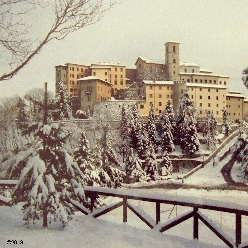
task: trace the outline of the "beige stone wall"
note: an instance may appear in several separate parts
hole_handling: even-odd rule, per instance
[[[243,103],[243,118],[247,120],[248,122],[248,99],[245,99]]]

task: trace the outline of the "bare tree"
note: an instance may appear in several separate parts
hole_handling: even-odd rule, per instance
[[[4,62],[6,65],[5,71],[0,74],[0,81],[11,79],[15,75],[37,54],[39,53],[44,46],[53,40],[62,40],[69,34],[85,27],[86,26],[93,24],[100,20],[106,12],[116,4],[118,0],[38,0],[0,0],[0,55],[6,59]],[[31,26],[35,24],[29,25],[27,20],[30,14],[34,13],[42,15],[42,10],[50,14],[50,23],[46,33],[39,39],[34,38]],[[49,21],[49,17],[46,21]]]

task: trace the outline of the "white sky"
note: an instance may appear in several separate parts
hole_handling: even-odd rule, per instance
[[[248,97],[248,91],[243,85],[242,78],[242,70],[248,66],[248,5],[246,0],[151,0],[121,0],[123,1],[107,13],[101,21],[94,25],[85,28],[69,36],[64,40],[50,43],[20,72],[12,80],[1,82],[1,97],[17,94],[23,95],[27,90],[36,87],[43,87],[44,82],[48,82],[48,89],[54,91],[55,77],[55,71],[54,66],[68,62],[86,64],[95,63],[101,61],[119,62],[133,68],[139,54],[148,59],[164,60],[164,43],[171,40],[180,41],[180,61],[198,63],[202,68],[211,69],[213,73],[230,76],[231,89],[240,90]],[[37,32],[42,33],[47,26],[46,20],[50,20],[42,14],[33,18],[34,23],[38,25]],[[0,71],[3,66],[0,59]]]

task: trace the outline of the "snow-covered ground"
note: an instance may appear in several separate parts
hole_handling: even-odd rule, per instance
[[[213,159],[202,168],[197,171],[189,177],[188,178],[184,180],[184,183],[192,185],[203,186],[211,186],[224,184],[226,183],[222,175],[221,170],[224,165],[230,160],[231,156],[231,154],[230,154],[221,161],[219,161],[219,157],[220,157],[233,145],[236,140],[236,138],[234,138],[222,149],[219,151],[213,161]]]

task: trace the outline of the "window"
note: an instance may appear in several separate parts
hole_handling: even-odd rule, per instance
[[[199,82],[197,81],[199,80],[195,79],[195,83]]]
[[[115,68],[115,71],[117,71],[117,68]]]
[[[173,63],[176,64],[176,59],[173,59]]]
[[[216,115],[220,114],[219,113],[219,111],[216,111]]]
[[[211,107],[211,105],[212,104],[208,103],[208,107]]]
[[[187,78],[187,82],[190,82],[189,78],[188,80]]]
[[[173,47],[173,51],[175,54],[176,50],[176,47],[174,45]]]
[[[162,98],[162,95],[160,93],[158,97],[161,98]]]
[[[226,85],[226,81],[224,81],[224,85]]]
[[[202,99],[202,95],[200,95],[199,98]]]
[[[194,69],[192,69],[192,73],[194,73]]]
[[[214,80],[214,84],[216,84],[216,80]]]
[[[209,101],[211,99],[209,95],[208,98]]]
[[[205,83],[207,83],[207,80],[205,80]]]
[[[117,75],[115,75],[115,78],[117,78]]]
[[[216,107],[219,107],[219,104],[216,104]]]
[[[105,72],[105,75],[107,75],[107,72]]]
[[[238,108],[240,108],[240,105],[238,105]]]
[[[216,96],[216,100],[219,100],[218,96]]]
[[[81,68],[81,72],[83,72],[83,68]]]
[[[140,106],[140,109],[144,109],[144,105],[142,103]]]
[[[220,82],[220,86],[222,84],[221,80]]]
[[[200,79],[200,83],[202,83],[202,79]]]
[[[208,92],[210,92],[210,89],[208,89]]]
[[[202,103],[200,103],[200,107],[202,107]]]
[[[150,89],[153,89],[153,86],[150,86]]]
[[[73,92],[73,90],[74,89],[70,88],[70,92]]]
[[[159,114],[163,113],[162,112],[162,110],[159,110]]]
[[[216,92],[218,92],[218,89],[216,89]]]
[[[191,97],[193,100],[193,95]]]
[[[210,85],[212,82],[212,80],[209,80]]]
[[[153,96],[153,94],[150,94],[150,98],[154,97]]]
[[[187,69],[185,67],[185,73],[187,73]]]
[[[123,68],[120,68],[121,72],[123,72]]]
[[[169,90],[169,86],[168,85],[167,90]]]
[[[93,76],[97,75],[96,74],[96,72],[93,72]]]
[[[159,106],[162,106],[162,102],[159,102]]]
[[[170,95],[167,95],[167,98],[170,98]]]
[[[202,91],[202,88],[199,88],[199,91]]]
[[[159,86],[159,90],[162,90],[162,86]]]
[[[79,71],[79,68],[77,68],[77,71]]]

